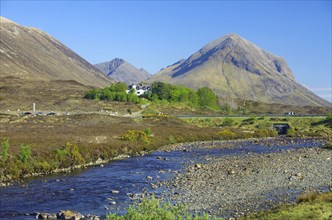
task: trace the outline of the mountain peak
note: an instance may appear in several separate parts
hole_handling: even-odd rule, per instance
[[[18,24],[4,17],[0,16],[0,23],[2,24],[6,23],[9,24],[7,23],[16,24],[16,25]]]
[[[221,38],[228,38],[236,40],[241,39],[245,39],[243,38],[237,34],[235,33],[232,33],[228,34]]]
[[[1,66],[1,77],[17,77],[26,80],[41,80],[45,81],[60,80],[74,80],[84,85],[99,86],[105,86],[112,82],[97,69],[73,51],[51,36],[40,30],[36,31],[37,29],[20,25],[4,17],[0,17],[1,26],[0,31],[1,39],[0,50],[1,54],[0,58]]]
[[[326,102],[301,86],[294,81],[294,77],[285,60],[266,51],[247,40],[236,34],[232,33],[215,40],[209,43],[185,60],[167,67],[152,77],[148,82],[160,81],[182,85],[197,89],[205,86],[211,88],[221,97],[225,97],[229,100],[234,99],[241,99],[269,103],[291,104],[298,105],[327,105]]]
[[[127,84],[134,83],[138,83],[147,80],[150,76],[150,75],[147,71],[142,68],[139,69],[134,66],[123,59],[119,58],[116,58],[110,61],[97,64],[95,64],[96,67],[109,77],[117,81],[122,82],[126,82]]]

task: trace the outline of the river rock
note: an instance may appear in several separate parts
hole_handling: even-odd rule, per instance
[[[67,210],[65,211],[62,210],[58,212],[56,216],[57,216],[58,219],[69,220],[78,220],[84,218],[84,216],[80,213],[75,211],[69,210]]]
[[[230,175],[236,174],[234,173],[236,172],[232,169],[230,169],[226,172]]]
[[[99,216],[95,215],[88,214],[86,217],[86,219],[93,220],[100,220]]]
[[[57,219],[57,215],[56,214],[44,213],[36,213],[36,219]]]

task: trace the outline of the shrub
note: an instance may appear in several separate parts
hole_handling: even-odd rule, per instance
[[[161,204],[159,200],[153,196],[149,199],[147,198],[143,199],[141,203],[140,203],[135,206],[130,206],[128,209],[126,214],[122,216],[119,216],[115,214],[111,214],[107,215],[107,220],[176,220],[174,219],[181,220],[209,220],[211,219],[209,215],[205,213],[199,216],[194,216],[187,211],[187,206],[183,204],[179,204],[173,205],[169,202]],[[213,217],[214,220],[218,218]]]
[[[222,125],[223,126],[233,126],[234,124],[234,119],[233,119],[226,117],[223,122]]]
[[[29,161],[31,158],[31,150],[30,145],[22,144],[21,147],[19,155],[19,158],[21,162],[25,163],[29,162]]]
[[[51,166],[48,162],[44,160],[45,161],[38,161],[34,163],[34,172],[41,173],[43,173],[51,171],[52,167]]]
[[[145,144],[149,144],[151,141],[151,137],[144,131],[132,130],[128,130],[125,134],[120,137],[121,140],[136,142]]]
[[[56,166],[61,167],[68,167],[76,165],[83,164],[85,161],[79,150],[79,148],[77,145],[68,143],[66,145],[61,148],[56,150],[55,153],[55,161],[56,161],[58,165]]]
[[[327,116],[325,120],[325,124],[326,122],[327,124],[331,129],[332,127],[332,114],[331,114]]]
[[[152,133],[152,132],[150,128],[146,128],[145,131],[144,131],[146,135],[151,135]]]
[[[228,129],[225,129],[217,133],[222,139],[227,139],[225,140],[231,139],[233,139],[237,138],[237,134]]]
[[[295,130],[293,128],[289,128],[288,130],[287,128],[287,135],[290,137],[295,137]]]
[[[256,137],[274,137],[278,136],[278,132],[274,129],[271,129],[261,128],[256,131],[255,132]]]
[[[317,199],[319,194],[316,192],[311,191],[300,195],[299,195],[296,201],[297,204],[306,202],[309,203],[313,202]]]
[[[2,161],[5,161],[3,162],[7,161],[7,160],[9,156],[9,149],[10,145],[9,143],[9,139],[5,138],[4,138],[1,144],[2,149],[1,150],[1,154],[0,156],[2,157],[0,157]]]
[[[168,141],[172,144],[178,143],[177,139],[172,135],[171,135],[168,137]]]

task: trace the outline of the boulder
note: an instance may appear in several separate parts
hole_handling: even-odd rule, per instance
[[[114,194],[119,194],[119,191],[117,190],[111,190],[111,193]]]
[[[80,213],[75,211],[69,210],[67,210],[65,211],[62,210],[58,212],[56,216],[57,216],[58,219],[67,220],[78,220],[84,218],[84,216]]]

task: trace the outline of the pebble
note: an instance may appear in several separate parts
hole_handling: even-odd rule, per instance
[[[331,155],[329,151],[323,151],[319,148],[299,148],[275,153],[261,154],[253,153],[234,156],[225,156],[221,157],[213,156],[208,156],[204,163],[197,163],[189,162],[185,171],[178,174],[171,181],[165,182],[163,187],[169,188],[172,194],[170,196],[175,203],[185,201],[190,209],[197,210],[211,210],[211,213],[221,213],[229,217],[234,217],[237,211],[238,217],[254,210],[265,209],[286,202],[292,201],[291,199],[297,196],[299,192],[308,189],[318,189],[322,186],[329,186],[332,177],[331,166]],[[272,140],[271,147],[282,145],[282,143]],[[264,141],[260,141],[256,144],[264,144]],[[295,143],[302,143],[300,138]],[[177,195],[176,192],[181,190],[181,194]],[[284,141],[288,145],[291,141]],[[226,175],[221,172],[226,170]],[[235,142],[235,143],[241,144],[241,142]]]

